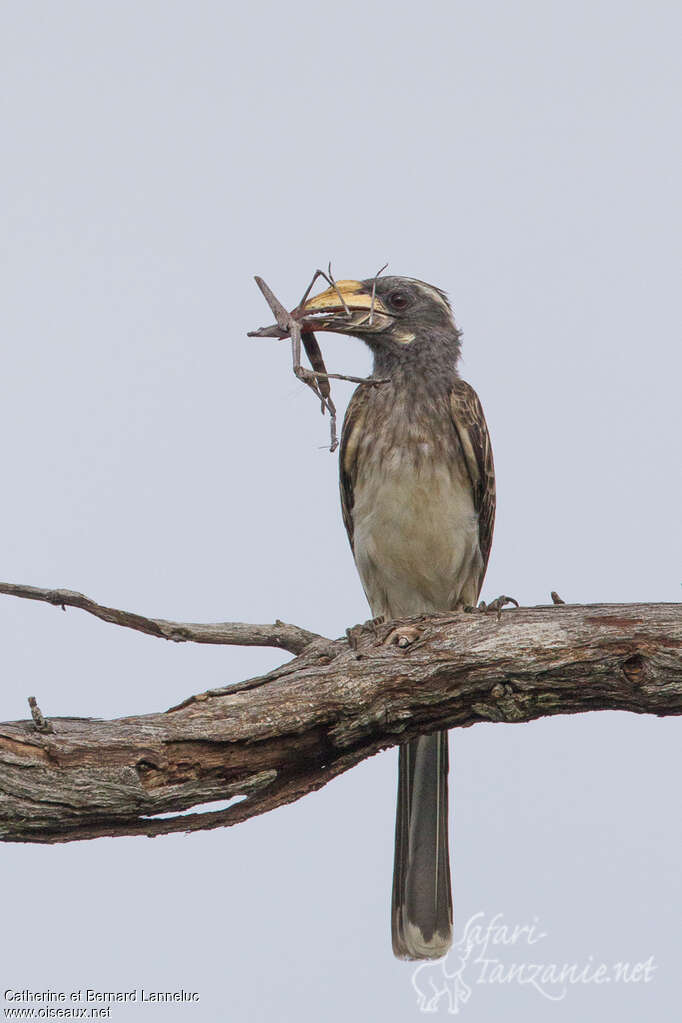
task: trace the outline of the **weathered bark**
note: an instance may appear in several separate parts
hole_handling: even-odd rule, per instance
[[[443,728],[465,727],[481,721],[520,722],[550,715],[609,709],[661,715],[682,714],[682,604],[562,606],[503,611],[501,615],[451,614],[358,628],[342,640],[313,639],[298,657],[260,678],[203,693],[166,712],[111,721],[50,717],[51,732],[39,729],[35,720],[0,724],[0,838],[6,841],[56,842],[115,835],[153,835],[231,825],[307,794],[376,752],[422,733]],[[225,810],[177,815],[191,806],[239,795],[245,797]]]

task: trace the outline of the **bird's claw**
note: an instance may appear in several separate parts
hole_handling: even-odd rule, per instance
[[[518,608],[520,607],[519,603],[515,598],[505,595],[501,595],[488,604],[484,601],[480,601],[477,608],[468,608],[464,610],[474,611],[475,610],[481,613],[488,614],[495,613],[499,622],[502,610],[507,604],[511,604]]]
[[[379,616],[368,620],[361,624],[350,627],[346,629],[346,637],[352,650],[356,650],[359,644],[359,640],[365,630],[371,630],[376,637],[378,627],[386,622],[385,616]]]

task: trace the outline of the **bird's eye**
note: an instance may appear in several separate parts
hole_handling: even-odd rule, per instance
[[[409,304],[410,300],[408,294],[403,291],[395,291],[389,295],[388,300],[391,307],[397,311],[403,311]]]

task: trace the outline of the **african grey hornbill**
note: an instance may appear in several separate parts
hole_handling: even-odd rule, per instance
[[[367,343],[375,356],[373,376],[388,381],[378,386],[360,386],[353,395],[343,425],[340,454],[341,509],[356,563],[373,615],[388,620],[404,616],[457,609],[476,603],[489,559],[495,511],[495,485],[492,452],[483,411],[475,391],[457,375],[460,338],[447,297],[441,290],[414,279],[393,276],[364,281],[340,281],[296,310],[312,328],[356,336]],[[397,957],[411,959],[436,958],[445,954],[452,941],[452,905],[448,843],[448,735],[446,731],[412,740],[400,748],[392,908],[392,946]]]

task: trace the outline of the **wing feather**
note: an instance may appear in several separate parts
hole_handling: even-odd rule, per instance
[[[364,426],[367,405],[368,387],[359,387],[354,393],[348,406],[343,424],[339,455],[340,489],[341,505],[343,520],[351,547],[354,551],[353,522],[354,488],[357,475],[357,453]]]
[[[490,555],[495,517],[496,501],[495,475],[491,442],[483,410],[477,394],[469,384],[460,379],[454,386],[450,395],[450,405],[454,427],[458,436],[473,489],[475,505],[479,518],[479,545],[484,564],[484,573]]]

